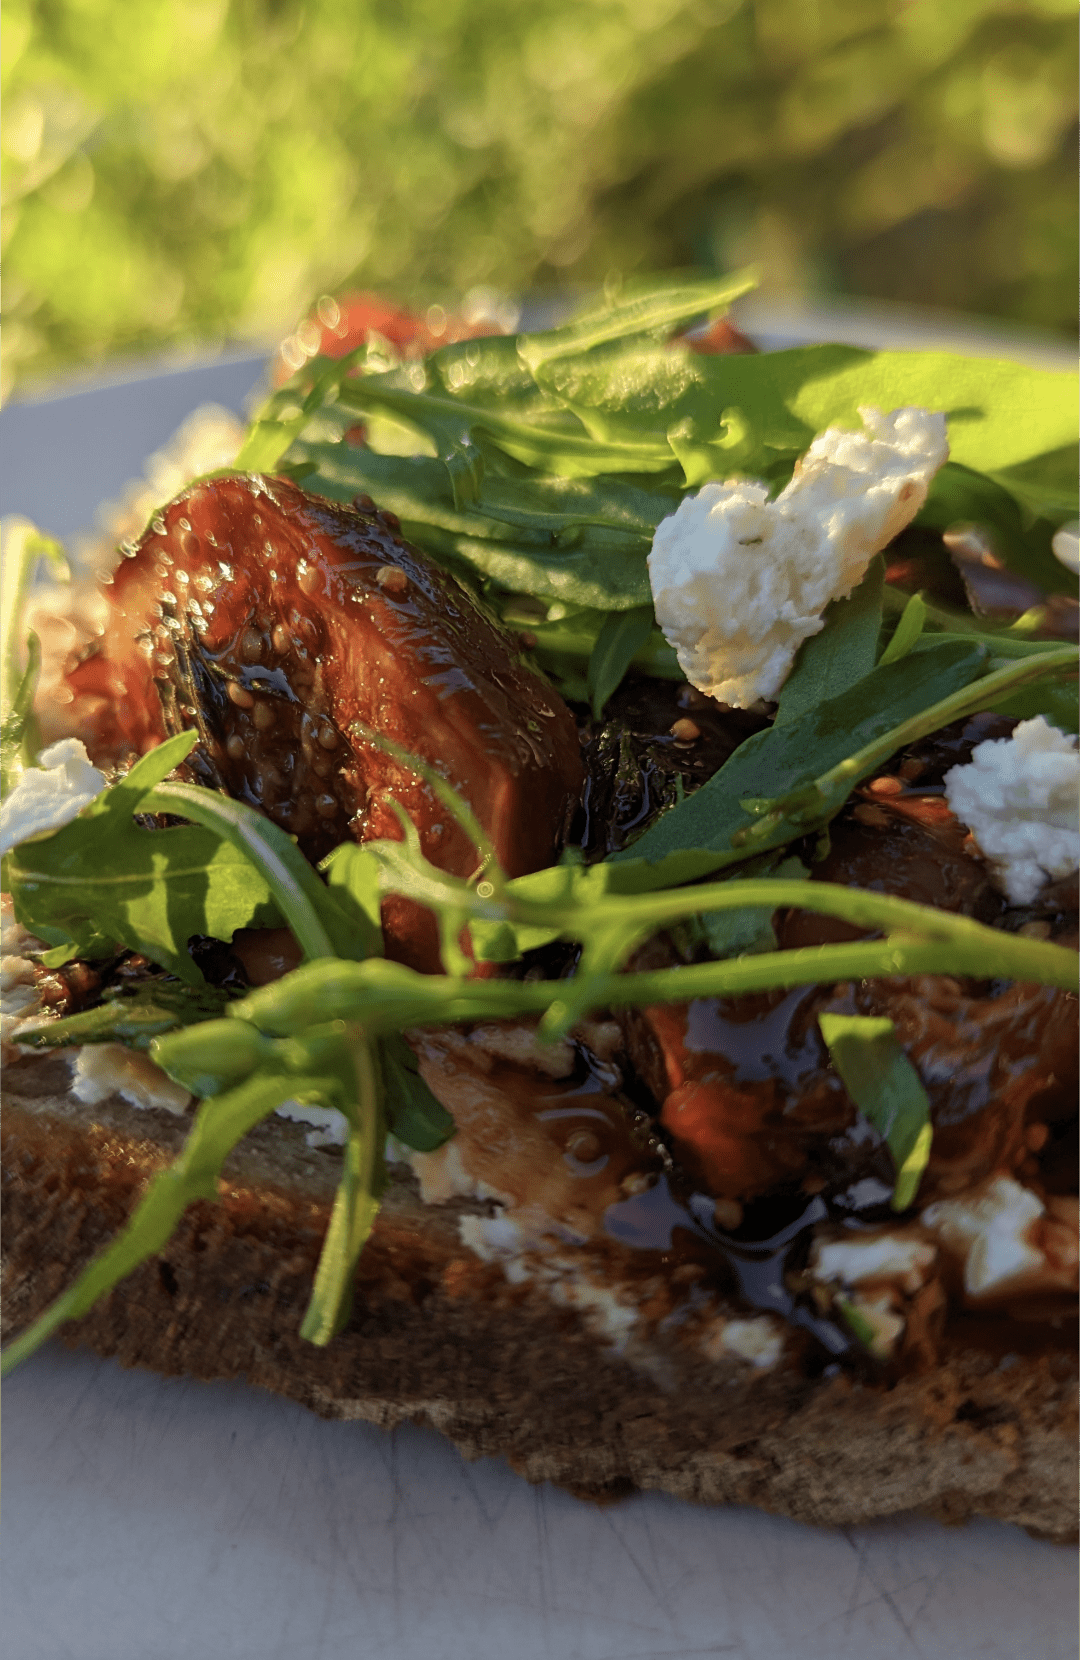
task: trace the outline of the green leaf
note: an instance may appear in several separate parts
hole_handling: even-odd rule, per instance
[[[655,626],[653,607],[649,604],[631,610],[612,612],[602,625],[589,659],[586,679],[589,698],[594,718],[599,720],[610,696],[617,690],[632,662],[647,642]]]
[[[191,747],[195,734],[180,734],[143,757],[123,780],[106,790],[74,821],[47,837],[19,845],[6,857],[6,872],[17,918],[43,941],[92,959],[110,954],[121,945],[146,955],[185,982],[199,984],[204,978],[187,951],[187,942],[195,933],[229,941],[237,928],[280,925],[282,917],[270,888],[246,856],[210,830],[194,826],[150,829],[136,823],[133,816],[162,778],[176,767]]]
[[[1012,716],[1018,720],[1027,720],[1041,714],[1053,725],[1066,732],[1076,733],[1080,728],[1080,712],[1078,705],[1076,684],[1058,684],[1044,680],[1035,685],[1022,688],[996,701],[990,706],[995,712]]]
[[[484,474],[483,452],[478,440],[483,434],[513,458],[546,473],[577,479],[612,472],[666,472],[673,461],[666,441],[647,432],[607,443],[597,442],[570,411],[524,416],[434,393],[406,391],[385,383],[385,377],[368,377],[343,386],[340,396],[348,407],[364,414],[387,412],[430,438],[449,475],[455,504],[459,509],[479,498]]]
[[[833,1300],[835,1306],[856,1338],[868,1350],[874,1353],[877,1342],[877,1333],[873,1324],[851,1300],[841,1295],[836,1295]]]
[[[443,1145],[456,1131],[455,1121],[433,1094],[420,1075],[417,1058],[402,1034],[392,1033],[381,1039],[382,1068],[385,1086],[385,1107],[390,1131],[406,1146],[422,1152],[432,1151]]]
[[[482,540],[438,535],[431,531],[420,544],[437,559],[457,570],[486,579],[502,590],[528,594],[537,598],[606,611],[623,610],[651,603],[651,588],[646,564],[648,548],[600,547],[593,542],[576,548],[547,550],[492,538]]]
[[[757,272],[749,268],[733,274],[710,279],[679,280],[658,284],[655,279],[625,283],[616,297],[582,310],[567,324],[545,333],[518,337],[517,348],[521,360],[536,374],[539,369],[561,358],[590,351],[607,343],[641,335],[664,335],[706,313],[714,314],[757,285]]]
[[[777,943],[773,922],[774,909],[748,907],[740,910],[717,910],[703,912],[698,919],[710,957],[717,960],[744,955],[776,951]],[[800,859],[794,856],[778,861],[772,860],[754,861],[731,872],[728,881],[754,880],[766,876],[779,880],[793,881],[809,879],[809,873]]]
[[[1074,372],[1042,369],[1011,361],[953,355],[941,352],[870,352],[835,346],[817,346],[769,356],[791,359],[790,366],[776,365],[787,407],[815,433],[834,423],[859,428],[858,407],[871,404],[885,411],[910,405],[945,412],[952,462],[988,474],[1024,464],[1077,440],[1078,378]],[[741,365],[750,359],[726,358],[710,362]]]
[[[140,804],[143,811],[171,813],[193,819],[210,829],[247,861],[265,882],[284,920],[288,923],[307,958],[334,955],[363,957],[381,949],[381,935],[358,915],[345,916],[289,835],[270,819],[242,803],[196,785],[173,783],[157,787]]]
[[[698,850],[714,854],[713,869],[780,845],[819,826],[840,807],[852,788],[879,763],[876,758],[847,776],[842,796],[818,799],[811,796],[801,818],[797,802],[789,815],[770,818],[746,810],[741,802],[750,797],[786,799],[815,777],[840,766],[871,743],[903,728],[907,721],[973,681],[986,661],[986,649],[978,645],[945,643],[924,654],[874,669],[850,690],[748,738],[706,785],[666,814],[612,862],[641,858],[658,865],[658,884],[664,881],[662,861],[674,854]],[[753,840],[735,840],[753,831]]]
[[[205,1023],[220,1015],[228,1000],[227,994],[218,989],[158,981],[131,987],[112,987],[107,989],[100,1005],[56,1020],[43,1020],[39,1027],[22,1027],[14,1041],[35,1049],[103,1042],[121,1043],[139,1050],[147,1050],[155,1038],[182,1026]]]
[[[848,598],[832,602],[825,611],[822,631],[804,642],[791,673],[780,694],[775,720],[781,726],[820,703],[841,696],[873,669],[881,624],[884,581],[884,562],[879,554],[872,561],[863,579]]]
[[[535,637],[536,645],[531,648],[540,664],[562,673],[570,671],[572,659],[590,659],[609,613],[589,607],[568,607],[566,616],[542,623],[530,622],[525,625]],[[681,681],[685,679],[674,651],[658,628],[654,627],[632,659],[633,666],[654,677]],[[588,701],[586,692],[578,701]],[[509,626],[522,626],[513,620]]]
[[[378,857],[370,851],[370,844],[346,842],[334,849],[320,864],[334,903],[350,922],[355,937],[364,937],[365,931],[381,945],[381,866]],[[338,955],[350,957],[382,955],[380,949],[362,953],[339,949]]]
[[[832,1060],[851,1099],[885,1139],[892,1153],[897,1175],[892,1201],[893,1210],[904,1211],[913,1203],[929,1158],[932,1136],[929,1099],[917,1073],[896,1038],[893,1022],[889,1019],[822,1013],[818,1022]]]
[[[235,463],[235,470],[243,472],[271,473],[285,454],[293,440],[304,430],[310,419],[331,396],[336,399],[340,385],[353,368],[359,365],[368,353],[365,345],[340,359],[316,357],[269,399],[249,429]]]
[[[255,1076],[232,1091],[202,1103],[182,1153],[172,1165],[154,1177],[130,1219],[117,1238],[84,1269],[72,1286],[52,1303],[42,1316],[4,1351],[2,1371],[5,1375],[33,1352],[65,1322],[88,1312],[98,1298],[165,1246],[188,1206],[197,1199],[216,1200],[223,1161],[242,1136],[291,1096],[301,1094],[328,1099],[328,1104],[337,1105],[337,1083],[321,1079],[265,1078]]]
[[[1068,444],[1022,463],[996,471],[993,475],[1022,506],[1032,518],[1045,518],[1055,525],[1075,516],[1077,503],[1077,454],[1075,444]]]
[[[900,660],[912,650],[922,634],[927,616],[927,605],[921,593],[917,593],[908,600],[887,646],[879,660],[881,667]]]
[[[1067,373],[939,353],[865,351],[849,346],[821,345],[750,356],[695,357],[636,344],[620,344],[544,368],[543,383],[605,444],[630,443],[678,430],[686,442],[716,446],[715,478],[735,471],[779,479],[778,462],[789,466],[817,434],[834,425],[861,430],[860,406],[874,406],[886,412],[906,405],[945,411],[953,461],[977,472],[1002,474],[1076,442],[1076,377]]]

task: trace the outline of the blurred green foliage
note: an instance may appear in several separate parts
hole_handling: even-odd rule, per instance
[[[1074,0],[122,0],[6,0],[3,128],[8,378],[197,339],[280,336],[315,294],[351,280],[417,301],[487,283],[514,291],[601,279],[608,271],[761,262],[767,288],[869,295],[957,307],[1065,328],[1074,312]]]

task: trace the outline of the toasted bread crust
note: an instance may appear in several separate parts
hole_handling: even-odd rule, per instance
[[[749,1504],[814,1524],[846,1525],[917,1507],[948,1521],[990,1515],[1064,1541],[1076,1531],[1076,1369],[1074,1357],[1060,1350],[1001,1358],[983,1349],[954,1347],[938,1368],[885,1389],[842,1375],[811,1380],[787,1365],[760,1373],[738,1360],[711,1362],[682,1350],[665,1351],[662,1365],[643,1370],[616,1355],[535,1285],[511,1286],[498,1266],[481,1264],[459,1241],[460,1203],[425,1207],[410,1180],[394,1181],[358,1271],[354,1309],[346,1332],[321,1351],[298,1335],[336,1181],[336,1159],[306,1147],[302,1130],[277,1119],[251,1135],[228,1165],[220,1203],[193,1205],[162,1255],[143,1265],[64,1335],[124,1363],[208,1380],[238,1377],[297,1400],[325,1417],[360,1418],[389,1428],[406,1419],[432,1423],[468,1457],[501,1456],[530,1481],[549,1480],[598,1500],[653,1487],[696,1502]],[[64,1061],[34,1057],[9,1067],[3,1117],[4,1325],[9,1334],[26,1327],[121,1226],[148,1176],[179,1148],[186,1126],[166,1113],[132,1109],[116,1097],[89,1109],[70,1098]]]

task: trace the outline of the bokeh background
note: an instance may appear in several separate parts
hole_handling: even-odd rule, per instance
[[[20,387],[74,367],[212,342],[280,339],[317,294],[359,284],[419,305],[484,286],[517,294],[597,282],[614,271],[760,263],[766,292],[812,296],[858,295],[966,311],[1068,332],[1074,316],[1076,57],[1074,0],[6,0],[3,89],[5,388]]]

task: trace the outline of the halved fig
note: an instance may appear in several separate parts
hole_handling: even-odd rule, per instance
[[[258,807],[292,834],[313,861],[341,842],[402,835],[387,798],[397,799],[418,827],[426,857],[449,873],[468,876],[479,863],[476,850],[423,783],[362,736],[368,727],[431,762],[469,800],[509,874],[522,874],[552,862],[581,789],[582,768],[575,722],[559,695],[524,661],[514,641],[458,582],[400,539],[394,515],[380,514],[366,498],[352,509],[312,495],[279,478],[237,475],[196,483],[174,500],[126,552],[109,586],[109,621],[93,652],[69,672],[72,691],[101,698],[85,738],[96,761],[124,762],[176,731],[196,726],[201,739],[189,762],[196,780]],[[438,966],[433,920],[411,903],[391,901],[383,914],[390,952],[429,970]]]

